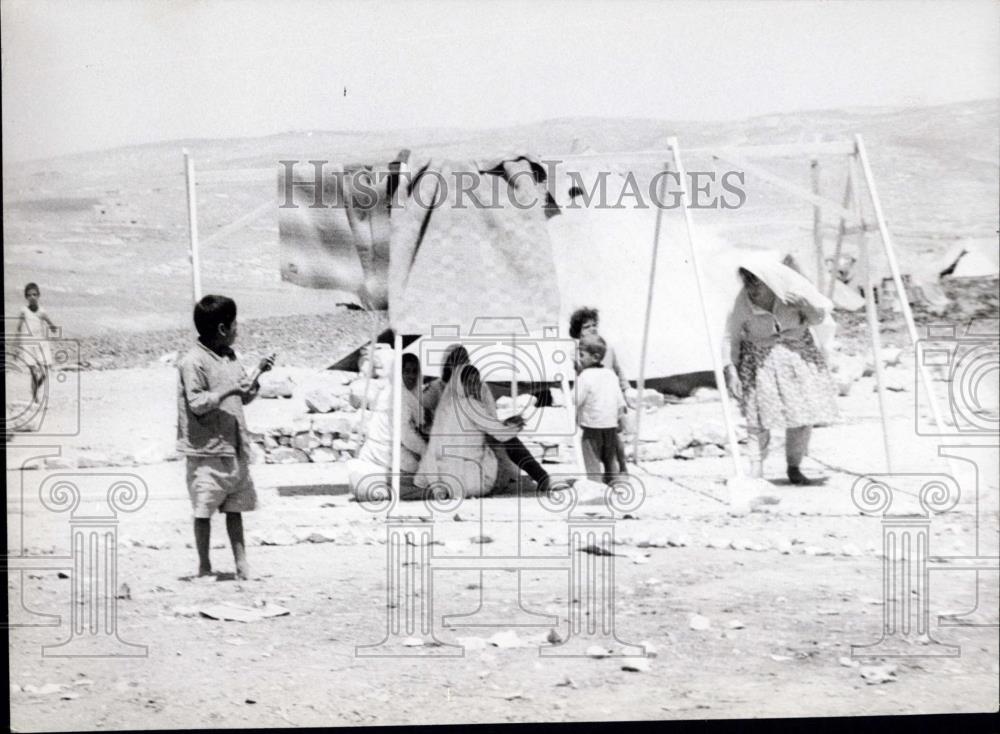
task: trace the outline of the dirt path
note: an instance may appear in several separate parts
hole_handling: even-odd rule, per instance
[[[273,467],[255,468],[263,507],[247,517],[251,561],[262,579],[244,583],[222,580],[203,585],[181,579],[195,566],[181,462],[72,472],[86,499],[100,498],[109,472],[139,475],[151,497],[135,514],[121,514],[118,581],[128,585],[131,598],[117,601],[120,639],[149,647],[143,658],[68,659],[43,656],[41,647],[69,639],[71,581],[51,569],[11,574],[8,587],[13,621],[27,621],[18,599],[37,612],[62,615],[62,626],[10,630],[11,720],[14,731],[98,729],[645,719],[995,711],[998,700],[998,628],[938,627],[937,614],[974,608],[976,587],[972,572],[931,573],[930,633],[941,642],[961,646],[958,658],[860,659],[864,667],[850,667],[851,645],[874,643],[882,627],[882,518],[862,516],[850,497],[855,472],[878,470],[880,438],[874,395],[859,385],[841,404],[846,423],[816,432],[810,472],[827,471],[828,485],[817,488],[774,487],[779,503],[738,518],[728,515],[722,478],[729,472],[726,458],[655,462],[637,474],[646,488],[646,501],[616,525],[614,628],[620,642],[650,644],[657,651],[645,672],[624,672],[620,658],[542,658],[550,627],[444,629],[438,621],[434,632],[442,643],[464,645],[464,657],[357,658],[356,646],[377,643],[386,633],[386,530],[384,518],[340,497],[279,497],[273,489]],[[544,511],[533,498],[503,497],[470,502],[434,525],[435,553],[455,558],[518,553],[551,557],[564,566],[569,556],[566,517]],[[88,431],[66,447],[169,444],[173,416],[168,369],[88,373],[81,384]],[[8,469],[8,525],[21,528],[29,557],[69,552],[68,519],[39,505],[38,489],[53,471]],[[439,571],[434,574],[434,618],[475,610],[483,593],[499,618],[515,619],[511,572]],[[957,476],[964,493],[957,507],[930,522],[932,553],[967,556],[976,552],[976,502],[970,464]],[[910,472],[949,471],[935,449],[939,441],[914,435],[912,394],[892,393],[895,459]],[[564,571],[523,571],[521,604],[536,613],[559,616],[554,628],[565,638],[572,604]],[[249,606],[261,600],[287,608],[290,615],[246,623],[183,615],[208,603],[230,601]],[[980,539],[995,539],[997,477],[986,472],[980,483],[991,503],[980,516]],[[719,409],[710,403],[669,406],[669,418],[700,421]],[[232,572],[222,522],[215,521],[216,568]],[[861,676],[884,663],[897,665],[887,682],[870,684]],[[128,395],[158,395],[140,413],[127,407]],[[513,628],[514,647],[495,647],[488,639]],[[981,591],[996,600],[997,578],[985,575]],[[767,468],[771,477],[781,476],[780,445]],[[708,629],[692,629],[694,614],[709,619]],[[8,449],[31,443],[20,435]],[[645,547],[667,540],[675,547]],[[493,543],[472,542],[486,534]]]

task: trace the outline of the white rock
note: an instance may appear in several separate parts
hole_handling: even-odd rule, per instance
[[[874,665],[861,667],[860,674],[868,685],[873,685],[894,682],[897,680],[896,673],[896,665]]]
[[[614,652],[600,645],[593,645],[586,648],[585,654],[589,657],[598,659],[608,657]]]
[[[523,646],[523,642],[513,630],[506,630],[508,631],[498,632],[487,639],[490,645],[503,649],[517,648]]]
[[[310,460],[314,463],[329,463],[338,461],[340,457],[339,452],[327,447],[321,446],[312,449],[309,453]]]
[[[853,668],[860,667],[860,662],[849,657],[845,656],[838,657],[838,662],[841,666]]]
[[[259,381],[259,388],[258,397],[267,399],[286,398],[291,398],[294,391],[294,383],[291,376],[279,370],[272,370],[261,374]]]
[[[327,414],[317,414],[312,417],[311,424],[312,430],[318,433],[329,433],[344,437],[348,437],[360,428],[361,414],[343,411],[337,411]]]
[[[711,628],[711,623],[710,619],[698,614],[694,614],[689,619],[689,626],[691,630],[702,631],[707,630]]]
[[[742,621],[738,620],[732,620],[728,622],[727,627],[730,629],[737,630],[744,629],[745,625]]]
[[[487,640],[479,637],[462,637],[457,640],[460,645],[468,651],[473,651],[485,649],[488,645]]]

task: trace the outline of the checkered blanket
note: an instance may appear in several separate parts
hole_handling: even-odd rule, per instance
[[[538,164],[525,157],[484,164],[430,161],[411,166],[412,176],[410,190],[402,192],[405,207],[393,213],[389,273],[389,306],[391,327],[403,334],[428,334],[436,326],[458,326],[461,334],[469,334],[477,317],[521,318],[530,332],[557,324],[559,316],[558,286],[546,222],[546,195]],[[459,183],[467,190],[458,197]]]

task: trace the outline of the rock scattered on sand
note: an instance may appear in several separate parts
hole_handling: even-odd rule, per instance
[[[521,647],[525,644],[512,629],[507,631],[499,632],[493,635],[487,640],[490,645],[503,649],[509,649]]]
[[[629,657],[622,660],[621,670],[629,672],[648,672],[651,668],[651,663],[647,658],[641,657]]]
[[[895,682],[897,679],[896,675],[897,665],[884,664],[882,665],[876,665],[862,666],[860,670],[860,675],[865,682],[869,685],[874,685]]]
[[[694,614],[689,619],[689,629],[697,631],[703,631],[711,628],[711,623],[710,619],[699,614]]]

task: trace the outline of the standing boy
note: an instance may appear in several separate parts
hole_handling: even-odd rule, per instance
[[[237,579],[249,579],[250,573],[245,550],[242,513],[256,508],[256,494],[249,472],[249,442],[242,406],[255,399],[259,385],[249,379],[231,347],[237,338],[236,304],[231,298],[208,294],[194,308],[194,323],[199,336],[195,345],[179,360],[178,421],[178,452],[187,456],[187,482],[194,513],[194,532],[199,561],[198,576],[212,575],[209,553],[212,514],[217,510],[226,513],[226,526],[235,560]],[[260,360],[259,371],[269,370],[273,364],[273,356]]]
[[[578,345],[578,357],[581,368],[575,385],[577,421],[582,428],[582,452],[588,478],[594,480],[603,479],[605,484],[610,484],[619,470],[617,456],[619,418],[623,415],[626,405],[618,379],[612,370],[601,365],[607,351],[604,339],[596,335],[582,335]]]
[[[55,333],[59,330],[44,309],[39,305],[40,289],[36,283],[32,282],[25,285],[24,294],[27,304],[19,313],[17,328],[17,335],[23,349],[30,354],[32,358],[29,367],[31,382],[32,404],[40,401],[39,394],[46,383],[48,372],[52,365],[51,347],[49,343],[50,332]]]

